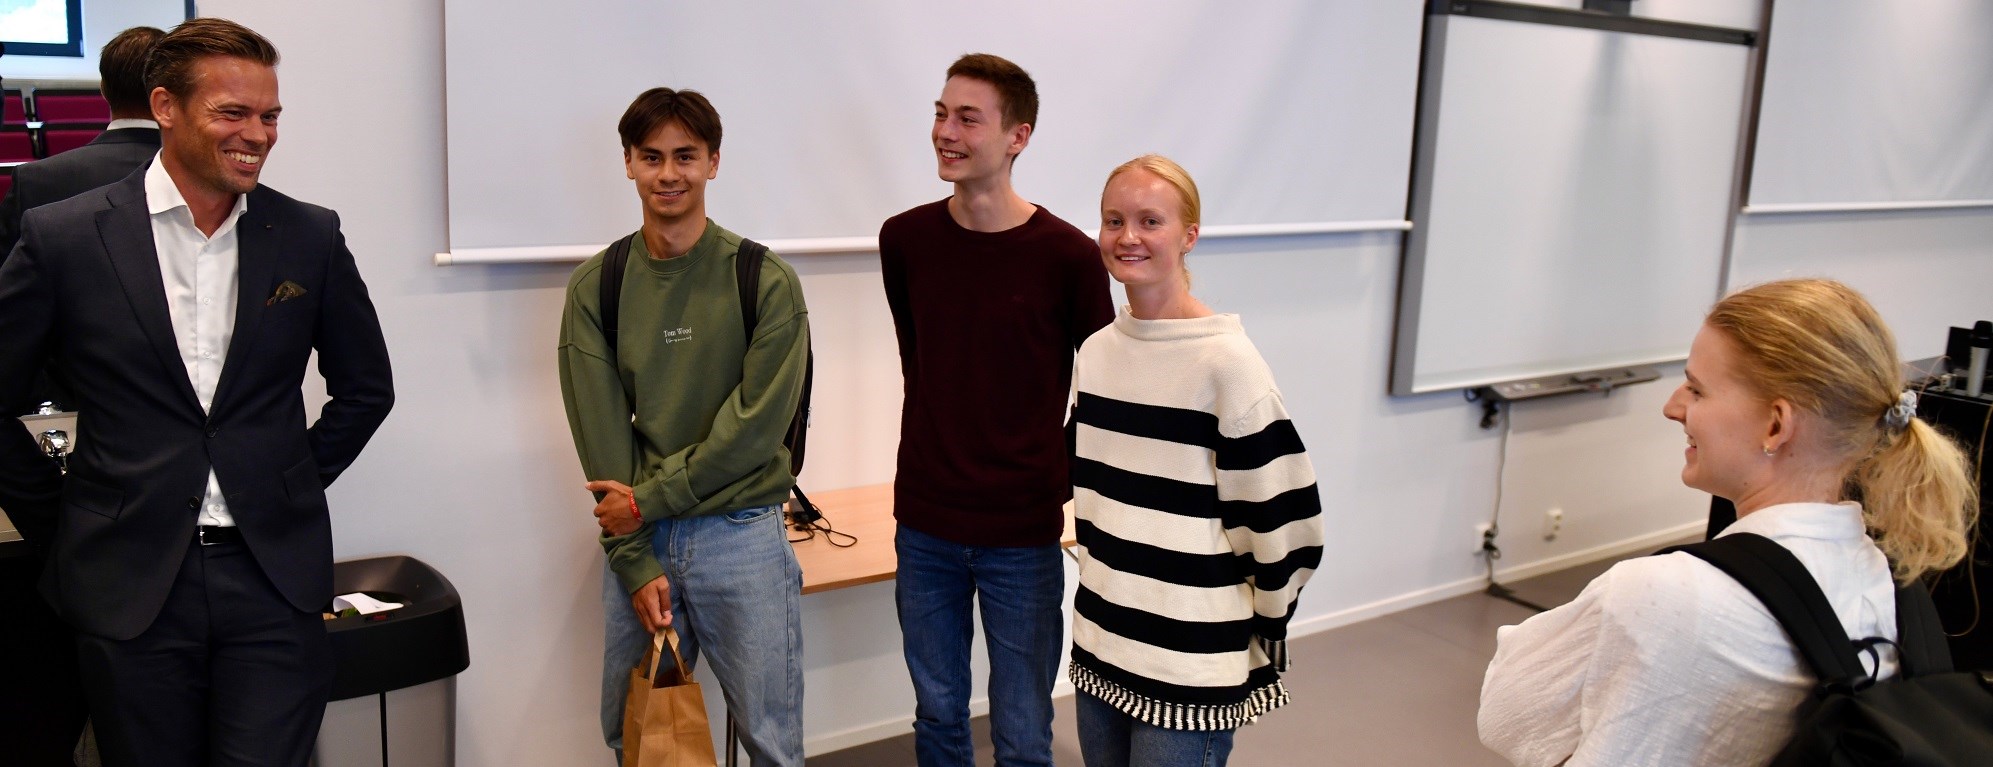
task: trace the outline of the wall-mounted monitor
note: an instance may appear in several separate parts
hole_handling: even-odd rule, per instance
[[[82,40],[83,35],[81,0],[0,0],[0,42],[4,42],[6,56],[48,56],[83,57]]]

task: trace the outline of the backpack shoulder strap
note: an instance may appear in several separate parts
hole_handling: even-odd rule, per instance
[[[626,266],[631,249],[631,238],[639,236],[641,232],[613,241],[607,249],[600,276],[599,306],[603,333],[611,354],[615,355],[617,348],[620,301],[620,293],[624,281]]]
[[[734,260],[743,324],[748,344],[752,343],[758,323],[758,305],[759,275],[764,260],[769,251],[768,247],[743,237]],[[791,450],[791,474],[800,473],[805,457],[811,390],[813,383],[813,352],[806,352],[803,388],[796,413],[784,438],[784,445]]]
[[[1751,592],[1770,611],[1822,683],[1831,687],[1844,685],[1849,689],[1868,677],[1856,651],[1824,593],[1801,562],[1787,550],[1769,538],[1749,533],[1736,533],[1701,543],[1669,548],[1659,553],[1679,551],[1698,557],[1725,572]]]
[[[769,252],[766,247],[750,239],[742,238],[734,261],[743,325],[747,340],[751,345],[758,323],[758,303],[759,279],[763,258]]]
[[[1954,671],[1954,666],[1945,634],[1933,600],[1923,583],[1913,582],[1898,588],[1896,595],[1896,608],[1898,628],[1897,644],[1902,665],[1902,674],[1907,678]]]

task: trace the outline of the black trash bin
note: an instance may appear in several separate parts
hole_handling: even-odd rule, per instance
[[[334,563],[334,594],[361,592],[383,601],[402,603],[403,607],[374,615],[339,617],[325,620],[338,670],[313,758],[314,767],[441,767],[454,764],[454,676],[469,667],[468,648],[460,596],[440,571],[407,556],[388,556]]]

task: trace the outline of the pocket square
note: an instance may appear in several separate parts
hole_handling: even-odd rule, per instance
[[[305,295],[307,291],[300,284],[287,280],[280,284],[273,294],[266,300],[265,305],[270,306],[280,302]]]

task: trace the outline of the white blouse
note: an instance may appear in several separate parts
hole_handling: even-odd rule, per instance
[[[1762,765],[1789,740],[1815,679],[1768,610],[1732,578],[1691,554],[1675,554],[1626,560],[1595,579],[1573,602],[1497,631],[1498,648],[1484,679],[1477,725],[1482,742],[1517,765]],[[1723,533],[1751,532],[1771,538],[1792,552],[1820,584],[1850,637],[1896,637],[1894,587],[1887,560],[1865,533],[1859,504],[1798,503],[1764,508],[1737,520]],[[1896,673],[1895,648],[1880,645],[1881,677]]]

